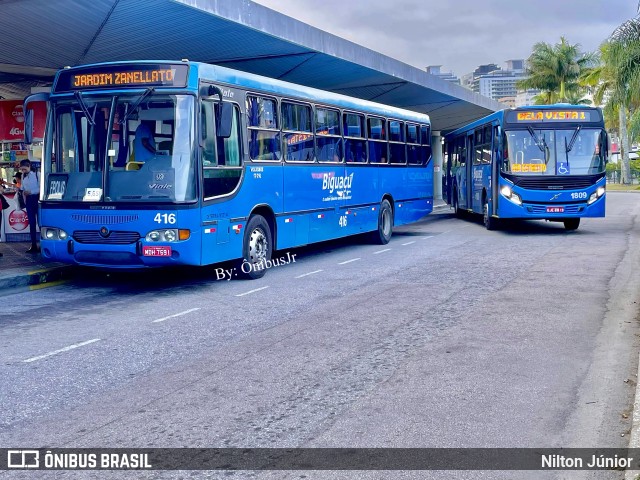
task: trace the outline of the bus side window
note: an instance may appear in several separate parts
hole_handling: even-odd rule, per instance
[[[310,106],[296,103],[283,101],[281,105],[281,112],[284,147],[284,157],[286,161],[302,161],[313,162],[315,159],[314,142],[314,137],[312,129],[312,110]]]
[[[252,160],[262,160],[269,161],[280,160],[281,156],[281,151],[279,125],[277,115],[277,103],[275,99],[248,95],[246,99],[246,107],[247,123],[249,131],[249,155]]]
[[[213,137],[215,146],[214,157],[215,161],[211,164],[204,164],[203,175],[204,198],[208,198],[227,194],[233,192],[239,183],[242,173],[242,162],[240,128],[240,116],[238,108],[234,106],[231,134],[228,138],[216,137],[214,131],[210,130]]]
[[[343,118],[343,133],[345,140],[345,153],[346,161],[352,163],[367,163],[367,152],[365,136],[364,117],[365,116],[353,113],[344,113]]]
[[[421,133],[420,135],[421,139],[421,156],[423,164],[427,164],[431,158],[432,154],[431,141],[431,136],[430,127],[425,125],[421,125],[420,129]]]
[[[214,120],[214,101],[203,101],[201,108],[201,150],[203,162],[205,166],[215,165],[216,161],[215,156],[215,143]]]

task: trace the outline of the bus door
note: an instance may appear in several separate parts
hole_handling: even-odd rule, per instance
[[[453,203],[453,182],[452,175],[454,156],[451,142],[445,142],[443,145],[443,168],[443,194],[447,204],[452,205]]]
[[[502,155],[500,146],[501,136],[501,129],[499,125],[495,125],[491,128],[493,128],[491,163],[490,193],[492,201],[491,207],[492,207],[490,214],[494,215],[498,215],[498,193],[499,183],[500,167],[502,160]]]
[[[489,202],[492,198],[490,188],[490,181],[492,174],[491,165],[492,133],[492,129],[490,125],[486,125],[475,129],[471,140],[473,144],[472,155],[472,175],[471,179],[473,195],[472,196],[472,210],[477,213],[482,213],[485,201]]]
[[[473,142],[473,132],[469,132],[465,138],[465,146],[463,150],[463,156],[466,162],[461,167],[464,173],[462,185],[462,193],[464,197],[464,203],[463,208],[469,209],[473,209],[473,196],[474,192],[473,173],[473,161],[474,157]]]

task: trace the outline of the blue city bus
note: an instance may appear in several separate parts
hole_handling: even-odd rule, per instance
[[[112,268],[157,267],[175,265],[205,265],[242,258],[243,273],[252,278],[262,277],[274,251],[366,232],[381,245],[390,241],[393,226],[414,222],[433,210],[433,172],[429,116],[422,114],[208,64],[186,61],[116,62],[65,68],[56,74],[50,93],[31,95],[24,102],[46,99],[49,107],[43,155],[40,201],[41,250],[44,257],[67,263]]]
[[[500,219],[542,219],[563,223],[567,230],[578,229],[581,217],[605,217],[605,166],[607,157],[608,143],[602,112],[598,108],[564,104],[545,106],[529,106],[499,111],[445,135],[446,189],[447,200],[458,216],[466,212],[481,214],[487,229],[496,229]]]

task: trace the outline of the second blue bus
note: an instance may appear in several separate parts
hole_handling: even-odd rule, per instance
[[[601,110],[597,108],[564,104],[546,106],[533,106],[499,111],[445,135],[446,189],[447,201],[455,209],[457,216],[466,211],[482,215],[486,228],[491,230],[497,227],[500,219],[542,219],[563,223],[567,230],[578,229],[582,217],[605,217],[606,165],[608,142]]]

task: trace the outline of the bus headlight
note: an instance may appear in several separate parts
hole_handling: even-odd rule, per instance
[[[163,229],[159,230],[154,230],[150,232],[146,235],[145,240],[149,242],[175,242],[181,240],[186,240],[190,238],[190,230],[182,229]]]
[[[510,198],[512,194],[512,191],[510,187],[505,185],[501,189],[501,194],[507,198]]]
[[[516,193],[513,192],[509,186],[505,185],[501,187],[500,192],[503,196],[511,201],[517,205],[521,205],[522,203],[521,197]]]
[[[63,230],[58,228],[50,227],[42,227],[40,230],[41,239],[46,240],[65,240],[68,238],[68,234]]]
[[[606,188],[601,186],[601,187],[596,188],[598,189],[593,193],[591,195],[587,202],[588,206],[589,205],[593,203],[598,199],[604,195],[606,191],[605,189]]]

